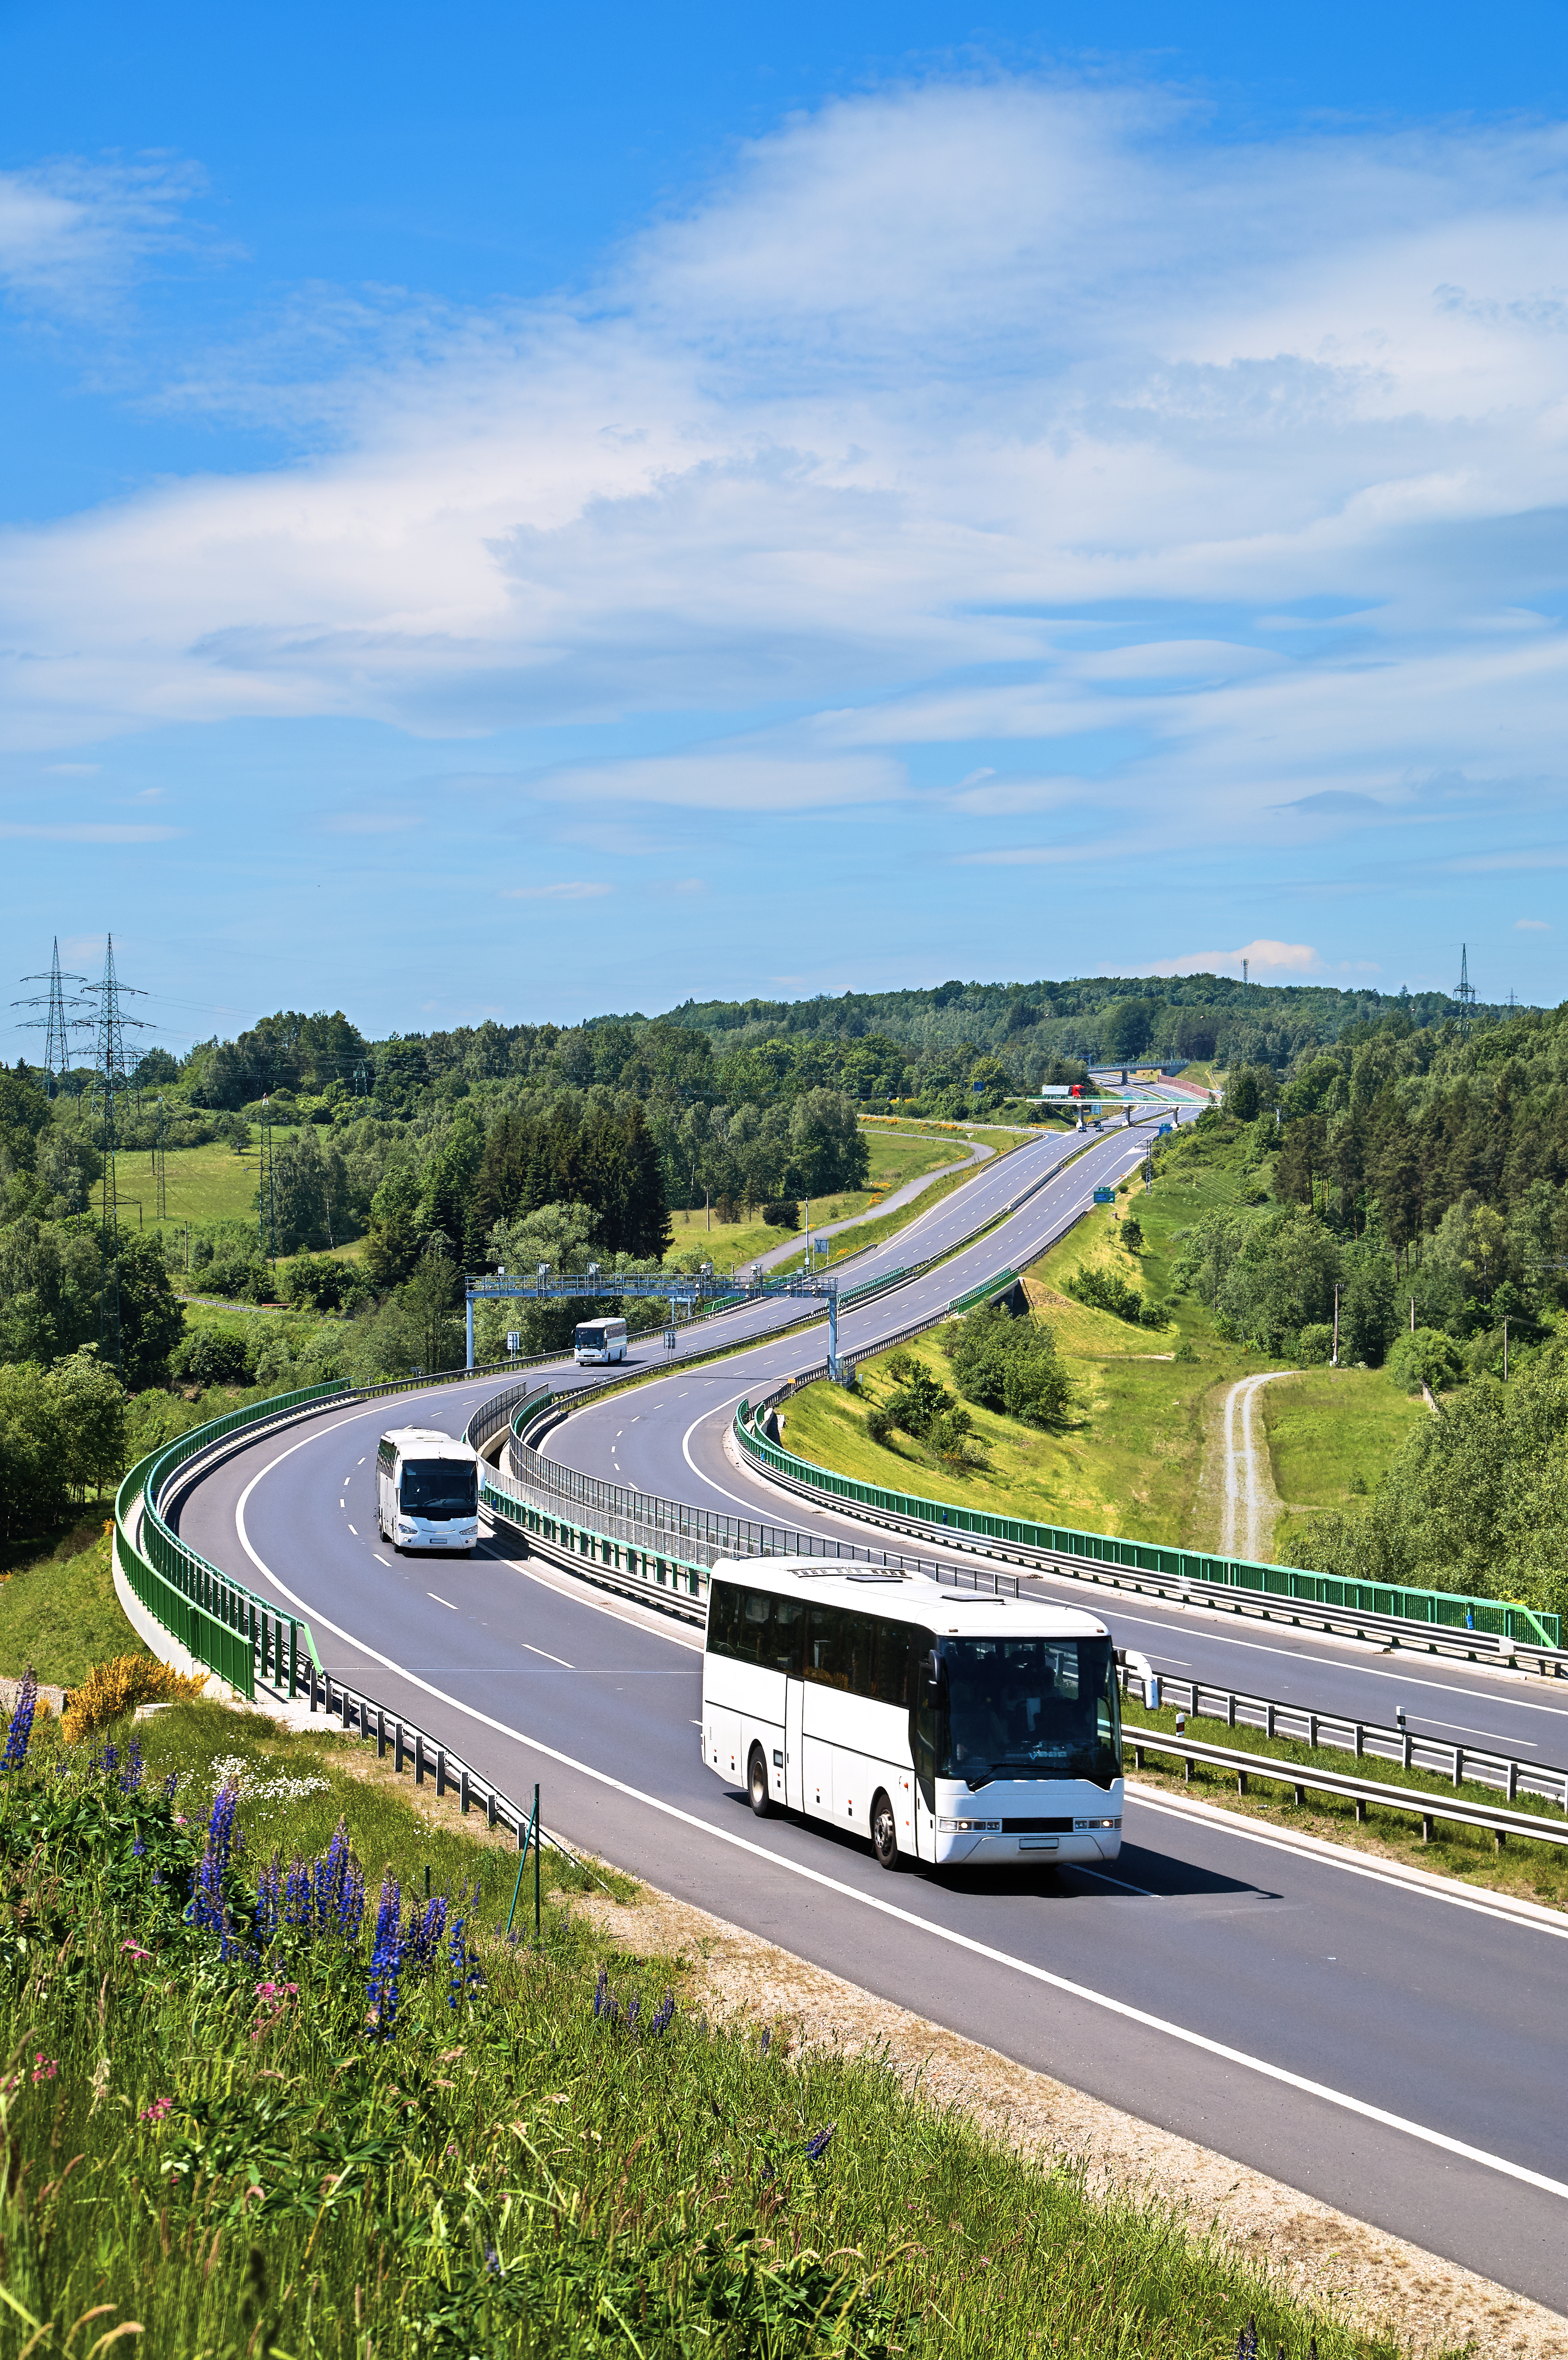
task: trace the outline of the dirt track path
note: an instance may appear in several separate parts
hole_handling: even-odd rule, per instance
[[[1226,1393],[1222,1413],[1224,1478],[1220,1548],[1221,1556],[1256,1559],[1260,1556],[1266,1534],[1283,1505],[1276,1491],[1258,1419],[1258,1395],[1262,1386],[1294,1371],[1283,1370],[1258,1373],[1238,1381]]]

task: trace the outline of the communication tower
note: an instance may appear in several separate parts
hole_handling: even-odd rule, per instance
[[[43,1010],[47,1012],[23,1019],[20,1029],[42,1029],[46,1031],[44,1063],[47,1096],[51,1099],[58,1095],[59,1084],[69,1065],[69,1032],[93,1021],[79,1012],[91,1004],[75,996],[67,997],[63,989],[66,982],[85,987],[86,978],[60,969],[57,936],[53,944],[51,968],[18,979],[46,981],[49,987],[47,992],[11,1003],[14,1007]]]
[[[125,996],[146,996],[120,983],[115,971],[111,936],[107,938],[103,978],[85,988],[96,999],[96,1043],[94,1091],[102,1109],[101,1152],[103,1156],[101,1323],[100,1349],[103,1360],[123,1374],[121,1340],[116,1163],[120,1106],[131,1086],[131,1066],[125,1038],[126,1029],[147,1030],[140,1020],[125,1015],[120,1002]]]

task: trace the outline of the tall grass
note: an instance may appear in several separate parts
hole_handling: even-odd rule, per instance
[[[1354,2341],[1157,2208],[1092,2201],[1079,2180],[990,2145],[963,2119],[917,2103],[882,2062],[810,2053],[791,2058],[761,2025],[712,2029],[672,1996],[679,1971],[662,1961],[606,1954],[572,1890],[583,1878],[551,1863],[545,1939],[538,1949],[499,1936],[516,1861],[416,1821],[399,1796],[366,1786],[357,1797],[390,1865],[328,1820],[338,1796],[323,1744],[257,1738],[245,1721],[181,1707],[146,1725],[147,1759],[125,1743],[65,1752],[50,1732],[0,1782],[0,2004],[5,2049],[0,2103],[0,2354],[101,2354],[117,2336],[143,2355],[605,2355],[756,2360],[905,2354],[1181,2360],[1232,2354],[1252,2313],[1269,2350],[1348,2355]]]

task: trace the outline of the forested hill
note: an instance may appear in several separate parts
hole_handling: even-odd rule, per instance
[[[881,1034],[920,1064],[964,1047],[1001,1055],[1030,1074],[1054,1058],[1096,1063],[1149,1054],[1234,1065],[1266,1064],[1281,1073],[1306,1052],[1397,1013],[1413,1027],[1436,1027],[1457,1013],[1457,1004],[1443,994],[1390,995],[1309,985],[1267,986],[1208,974],[1170,978],[1097,977],[1060,981],[991,983],[949,981],[934,988],[794,1001],[685,1002],[667,1020],[708,1033],[721,1056],[768,1040],[856,1043]]]

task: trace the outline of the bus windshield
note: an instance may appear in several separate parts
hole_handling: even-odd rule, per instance
[[[1119,1700],[1110,1639],[997,1638],[945,1640],[940,1646],[946,1688],[946,1759],[938,1765],[937,1775],[964,1778],[973,1790],[996,1777],[1074,1777],[1105,1784],[1121,1773]]]
[[[574,1330],[574,1344],[576,1349],[602,1349],[606,1342],[608,1334],[608,1323],[604,1322],[580,1324]]]
[[[477,1475],[474,1464],[456,1459],[406,1460],[402,1467],[400,1499],[404,1513],[429,1520],[448,1521],[477,1516]]]

